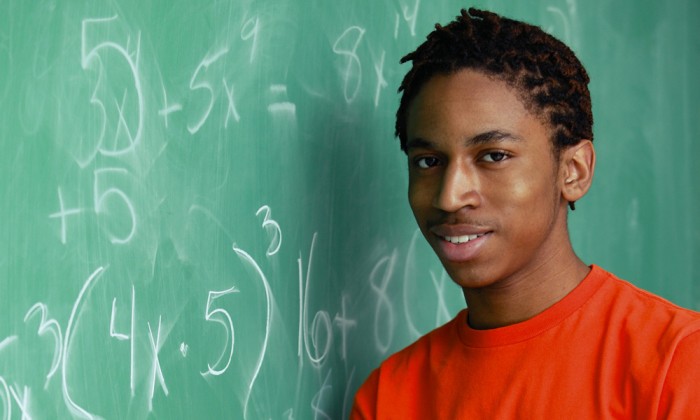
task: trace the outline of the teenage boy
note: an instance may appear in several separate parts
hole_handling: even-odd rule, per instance
[[[540,419],[659,418],[700,419],[700,314],[677,307],[616,277],[597,266],[587,266],[573,251],[567,228],[568,210],[589,191],[595,165],[588,75],[571,49],[537,27],[471,8],[445,27],[438,25],[422,45],[402,59],[413,63],[399,90],[403,92],[395,128],[408,159],[410,205],[421,231],[454,281],[461,287],[468,307],[449,322],[389,358],[371,374],[359,391],[350,417],[354,419],[473,419],[535,418]]]

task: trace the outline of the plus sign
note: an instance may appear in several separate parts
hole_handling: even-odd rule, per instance
[[[57,212],[50,215],[49,214],[49,218],[60,218],[61,222],[61,243],[66,245],[66,228],[67,230],[66,217],[68,216],[75,215],[80,213],[84,210],[80,208],[65,209],[61,188],[59,186],[58,190],[58,194],[60,210]]]

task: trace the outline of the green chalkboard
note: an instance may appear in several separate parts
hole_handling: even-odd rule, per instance
[[[397,60],[420,43],[436,22],[448,22],[467,4],[447,0],[335,1],[305,0],[102,1],[0,0],[0,408],[3,418],[157,418],[340,419],[347,416],[356,388],[382,359],[453,316],[465,303],[418,233],[407,204],[405,159],[392,135],[398,84],[406,70]],[[579,205],[569,224],[580,256],[682,305],[699,309],[700,195],[700,110],[700,5],[693,1],[551,1],[509,3],[478,1],[476,5],[541,25],[571,45],[588,67],[592,80],[598,165],[593,190]]]

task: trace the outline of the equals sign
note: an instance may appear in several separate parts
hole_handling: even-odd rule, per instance
[[[296,107],[294,103],[287,101],[283,101],[270,104],[267,108],[269,112],[273,114],[285,112],[295,114],[296,110]],[[274,84],[270,86],[270,92],[277,96],[282,95],[286,97],[287,91],[286,85],[280,84]]]

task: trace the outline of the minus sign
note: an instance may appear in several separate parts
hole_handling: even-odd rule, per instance
[[[282,112],[286,112],[295,113],[296,108],[294,103],[288,102],[282,102],[278,103],[274,103],[269,105],[268,107],[268,111],[273,113]]]

